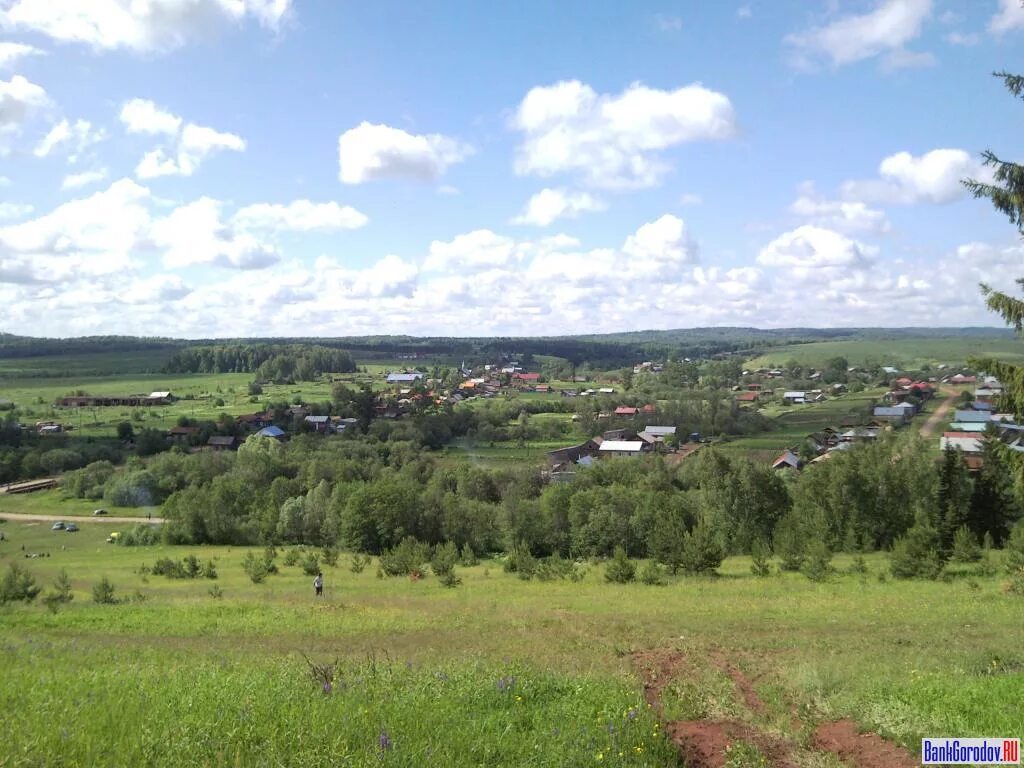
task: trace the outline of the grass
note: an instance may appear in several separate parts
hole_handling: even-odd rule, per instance
[[[93,511],[99,508],[105,508],[112,516],[138,516],[145,517],[146,513],[153,511],[140,508],[107,507],[102,500],[96,500],[65,498],[59,489],[19,494],[0,494],[0,514],[35,514],[58,515],[71,517],[82,516],[92,516]]]
[[[819,342],[781,346],[746,362],[746,368],[774,367],[783,365],[792,359],[805,366],[823,366],[828,359],[840,356],[845,357],[850,365],[861,366],[870,364],[887,365],[910,370],[917,370],[922,366],[944,364],[953,366],[964,365],[969,357],[982,357],[993,356],[1015,363],[1024,363],[1024,345],[1013,339],[962,338],[934,339],[861,340]]]
[[[670,752],[641,706],[641,729],[624,731],[623,714],[640,703],[640,689],[627,654],[636,648],[678,648],[697,669],[667,697],[666,705],[680,717],[735,713],[737,696],[708,661],[714,653],[724,653],[751,676],[771,701],[794,702],[809,720],[848,717],[914,749],[923,735],[1015,735],[1024,731],[1024,629],[1021,599],[1003,593],[999,581],[962,567],[946,582],[898,582],[885,578],[886,556],[868,555],[868,575],[846,575],[850,557],[835,558],[840,573],[820,585],[792,573],[755,580],[746,557],[728,558],[717,578],[673,577],[665,587],[607,584],[600,564],[590,564],[582,582],[523,582],[492,560],[458,570],[463,585],[445,590],[432,576],[418,582],[377,577],[374,566],[352,574],[346,555],[325,571],[327,597],[314,600],[309,576],[277,559],[282,573],[254,586],[240,568],[245,548],[124,548],[103,543],[110,526],[98,523],[56,539],[46,525],[9,521],[1,525],[0,568],[17,561],[48,586],[62,567],[71,577],[76,599],[55,615],[39,605],[0,608],[0,728],[8,735],[0,749],[0,764],[127,765],[314,765],[318,764],[555,765],[597,764],[671,765]],[[139,572],[142,564],[189,554],[217,563],[218,580],[172,580]],[[317,663],[340,663],[333,692],[327,696],[311,682],[302,653]],[[113,606],[91,604],[88,590],[102,576],[110,577],[120,597],[141,596]],[[498,689],[497,680],[512,675],[518,680],[512,696]],[[385,729],[395,748],[381,751],[378,740]],[[25,560],[21,547],[51,556]],[[215,583],[224,596],[208,594]]]

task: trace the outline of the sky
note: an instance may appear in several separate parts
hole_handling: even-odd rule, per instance
[[[411,335],[553,335],[712,326],[792,327],[1001,325],[984,307],[979,281],[1010,291],[1024,272],[1024,242],[987,201],[971,199],[959,180],[990,178],[981,151],[1021,162],[1024,109],[990,73],[1024,70],[1024,8],[1019,0],[803,0],[481,2],[305,0],[0,0],[0,331],[37,336],[121,334],[185,337]]]

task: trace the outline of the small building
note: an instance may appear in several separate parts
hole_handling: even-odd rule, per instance
[[[908,423],[910,419],[910,415],[905,407],[897,406],[876,406],[873,410],[872,414],[875,419],[884,421],[897,426],[902,426]]]
[[[624,417],[635,417],[639,412],[639,408],[628,406],[620,406],[615,409],[614,414],[615,416]]]
[[[805,404],[807,399],[806,392],[802,391],[786,391],[783,395],[783,401],[789,404]]]
[[[957,385],[975,384],[977,382],[977,378],[972,375],[966,375],[958,373],[950,377],[948,381],[950,384]]]
[[[613,456],[638,456],[650,450],[650,445],[641,440],[632,441],[622,440],[604,440],[601,445],[598,452],[600,457]]]
[[[425,377],[425,374],[421,372],[409,372],[405,373],[389,373],[386,377],[386,382],[389,384],[409,384],[418,382]]]
[[[786,469],[799,470],[802,464],[798,456],[792,450],[786,450],[778,457],[771,464],[773,470],[779,470]]]
[[[304,423],[313,431],[323,434],[332,431],[330,417],[325,415],[309,415],[304,417]]]
[[[991,420],[991,415],[988,411],[971,409],[961,410],[957,409],[952,420],[955,422],[966,423],[986,423]]]
[[[981,454],[982,435],[975,433],[947,431],[943,433],[940,443],[940,447],[944,450],[950,447],[961,450],[965,454]]]
[[[672,426],[648,426],[637,436],[648,442],[657,444],[664,443],[665,440],[674,436],[676,432],[676,427]]]
[[[170,429],[168,434],[171,440],[177,444],[189,444],[195,436],[199,433],[199,428],[194,426],[175,426]]]
[[[516,372],[512,374],[512,380],[516,382],[522,382],[535,383],[539,382],[540,374],[535,372]]]
[[[742,392],[735,396],[735,401],[743,403],[756,403],[759,398],[759,392],[755,391],[745,391],[747,392]]]
[[[236,436],[229,436],[213,435],[207,441],[207,449],[215,451],[220,451],[237,450],[241,442]]]
[[[271,438],[279,441],[283,441],[288,437],[284,430],[276,426],[272,425],[263,428],[256,433],[258,436]]]

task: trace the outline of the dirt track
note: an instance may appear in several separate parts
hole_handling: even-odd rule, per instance
[[[928,418],[919,433],[922,438],[928,438],[933,437],[939,425],[945,423],[946,416],[952,407],[954,402],[960,393],[958,391],[947,389],[940,390],[948,396],[945,399]]]
[[[50,522],[61,521],[78,524],[83,523],[115,523],[126,524],[143,523],[160,524],[164,522],[163,518],[155,517],[147,519],[146,517],[96,516],[84,516],[72,515],[64,516],[33,514],[26,514],[5,512],[0,514],[0,518],[12,522]]]

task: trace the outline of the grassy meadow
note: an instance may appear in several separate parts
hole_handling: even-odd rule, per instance
[[[63,567],[71,578],[75,599],[54,614],[37,602],[0,607],[0,765],[536,765],[676,765],[674,752],[644,703],[631,652],[647,648],[680,650],[691,668],[665,690],[666,718],[734,717],[799,743],[801,766],[839,766],[809,741],[815,723],[845,717],[915,751],[922,735],[1007,736],[1024,734],[1024,616],[1021,599],[1003,593],[999,579],[963,565],[944,582],[896,582],[888,578],[885,554],[869,555],[867,574],[847,573],[851,557],[836,556],[837,574],[819,585],[795,573],[753,578],[747,557],[728,558],[716,578],[671,577],[665,586],[607,584],[601,563],[589,563],[582,581],[524,582],[492,560],[456,570],[463,583],[449,590],[434,579],[378,578],[375,563],[353,574],[347,554],[325,570],[326,598],[314,599],[310,576],[276,558],[281,573],[256,586],[242,571],[243,547],[116,547],[103,542],[112,525],[96,522],[71,535],[10,517],[1,526],[0,569],[15,561],[48,587]],[[141,571],[163,557],[178,559],[190,554],[215,563],[217,579],[174,580]],[[754,712],[716,660],[724,658],[748,676],[766,707]],[[123,601],[109,606],[91,602],[90,587],[106,575]],[[332,665],[327,678],[313,678],[308,663]]]
[[[942,339],[922,338],[906,338],[886,340],[854,340],[804,343],[777,347],[744,363],[747,368],[782,366],[792,359],[805,366],[822,366],[828,359],[840,356],[845,357],[851,366],[862,366],[870,364],[886,365],[915,371],[925,365],[935,366],[941,364],[955,366],[964,365],[968,358],[994,356],[1012,363],[1024,363],[1024,348],[1017,339],[953,338]]]

